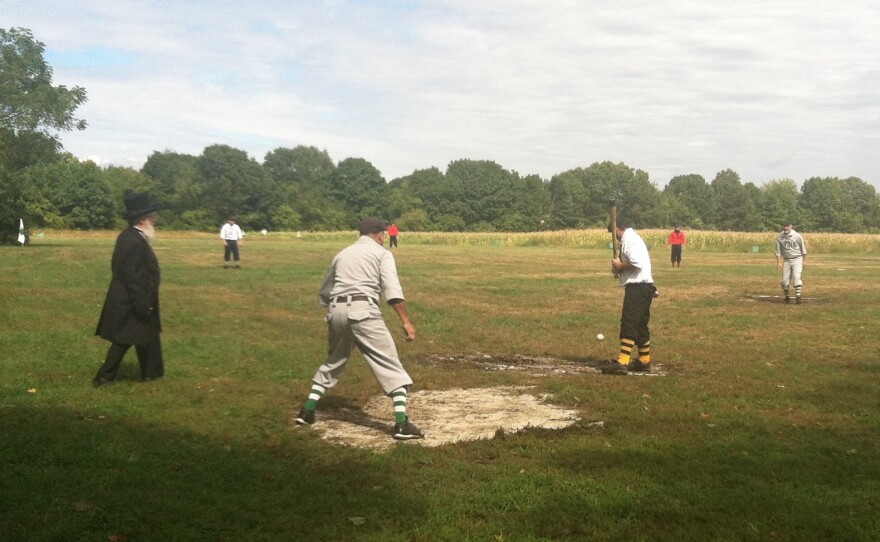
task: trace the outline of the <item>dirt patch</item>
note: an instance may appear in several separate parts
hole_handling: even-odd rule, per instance
[[[486,388],[416,391],[408,396],[408,415],[426,434],[426,438],[405,442],[412,445],[435,446],[464,441],[493,438],[498,432],[513,433],[529,427],[534,428],[561,429],[572,425],[580,419],[578,411],[565,409],[547,403],[548,395],[536,396],[528,393],[526,387],[495,387]],[[336,443],[382,451],[390,449],[397,444],[392,437],[393,426],[390,400],[385,395],[372,398],[361,410],[346,408],[334,410],[318,410],[316,423],[311,427],[321,433],[322,438]]]
[[[770,303],[784,303],[784,296],[778,295],[758,295],[748,294],[744,297],[748,300]],[[820,303],[823,301],[819,298],[809,297],[802,297],[802,303]],[[792,304],[794,304],[794,300],[792,299]]]
[[[585,374],[594,374],[601,375],[601,371],[598,367],[607,360],[596,358],[581,358],[569,359],[546,356],[530,356],[521,354],[499,355],[493,356],[481,353],[450,356],[433,355],[425,360],[428,364],[452,367],[466,365],[488,371],[519,371],[531,376],[540,377],[559,376]],[[630,372],[627,376],[648,377],[665,376],[663,365],[653,361],[652,373],[638,373]]]
[[[433,355],[426,360],[428,364],[453,366],[458,365],[466,365],[488,371],[519,371],[527,373],[532,376],[550,376],[570,374],[601,373],[595,367],[601,360],[572,360],[543,356],[530,356],[521,354],[501,355],[493,356],[481,353],[474,353],[449,356]]]
[[[550,396],[530,393],[531,387],[519,386],[441,390],[422,390],[411,393],[408,400],[408,413],[415,424],[426,432],[426,438],[406,442],[413,445],[436,446],[458,442],[493,438],[498,432],[513,433],[528,428],[561,429],[572,425],[581,419],[578,411],[565,409],[548,403]],[[389,398],[377,395],[362,408],[347,405],[317,409],[315,424],[311,428],[320,432],[322,438],[336,443],[382,451],[390,449],[397,444],[393,439],[392,407]],[[565,359],[546,356],[530,356],[521,354],[495,355],[476,353],[450,356],[434,355],[422,361],[427,364],[452,368],[466,366],[487,371],[517,371],[533,377],[563,377],[593,373],[600,378],[620,378],[620,376],[603,376],[598,367],[605,360],[590,358]],[[628,373],[635,377],[649,377],[666,376],[662,366],[655,362],[651,373]],[[587,423],[602,426],[604,421],[596,419]]]

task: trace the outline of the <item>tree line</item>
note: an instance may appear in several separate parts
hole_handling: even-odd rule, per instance
[[[761,186],[745,182],[731,168],[719,172],[709,181],[697,174],[677,175],[661,189],[649,180],[648,173],[622,163],[600,162],[559,173],[548,179],[509,170],[492,161],[467,159],[452,161],[443,171],[433,166],[389,181],[365,158],[346,158],[336,163],[325,150],[306,145],[271,150],[259,162],[242,150],[226,145],[209,145],[197,156],[167,150],[151,154],[141,168],[103,167],[65,153],[55,132],[86,129],[86,123],[73,115],[86,98],[85,89],[51,85],[52,70],[42,58],[43,46],[25,29],[0,30],[0,215],[7,226],[0,235],[13,240],[20,216],[30,228],[99,229],[121,227],[122,195],[132,191],[148,192],[164,209],[158,214],[165,229],[213,231],[232,213],[245,230],[352,230],[363,216],[373,215],[395,222],[405,231],[531,231],[604,227],[607,222],[609,197],[639,228],[685,227],[691,229],[746,231],[774,230],[789,219],[802,231],[880,232],[880,199],[874,187],[860,178],[817,177],[806,179],[800,187],[793,179],[772,179]]]

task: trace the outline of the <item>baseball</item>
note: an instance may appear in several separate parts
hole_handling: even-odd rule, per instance
[[[600,333],[596,335],[596,339],[600,341],[604,340],[604,338],[605,338],[603,334]]]

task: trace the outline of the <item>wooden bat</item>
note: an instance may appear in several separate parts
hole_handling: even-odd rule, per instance
[[[616,200],[612,198],[609,199],[610,209],[610,231],[612,239],[612,255],[614,259],[619,258],[620,254],[620,243],[616,235],[617,223],[617,213]],[[612,267],[612,274],[616,279],[619,275]]]
[[[618,239],[616,234],[617,224],[617,211],[616,202],[613,198],[610,201],[611,206],[610,210],[611,230],[612,243],[613,253],[613,257],[618,258],[620,254],[620,243]]]

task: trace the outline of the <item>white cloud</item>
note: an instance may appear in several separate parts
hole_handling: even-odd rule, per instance
[[[857,0],[837,5],[822,0],[721,3],[687,0],[595,2],[523,0],[428,0],[414,3],[333,1],[293,3],[171,2],[76,0],[60,3],[33,0],[29,2],[0,1],[7,20],[30,29],[62,63],[56,65],[56,82],[86,87],[90,101],[80,110],[90,129],[62,137],[67,149],[82,157],[97,156],[104,162],[139,167],[152,151],[170,149],[198,155],[208,144],[225,143],[247,151],[258,160],[277,146],[313,145],[327,150],[336,161],[355,155],[371,161],[389,179],[460,158],[492,159],[508,169],[545,176],[606,159],[644,170],[660,185],[676,174],[699,173],[709,179],[727,167],[756,183],[789,176],[800,182],[811,176],[858,176],[880,187],[880,164],[875,157],[880,129],[880,11],[872,0]]]

